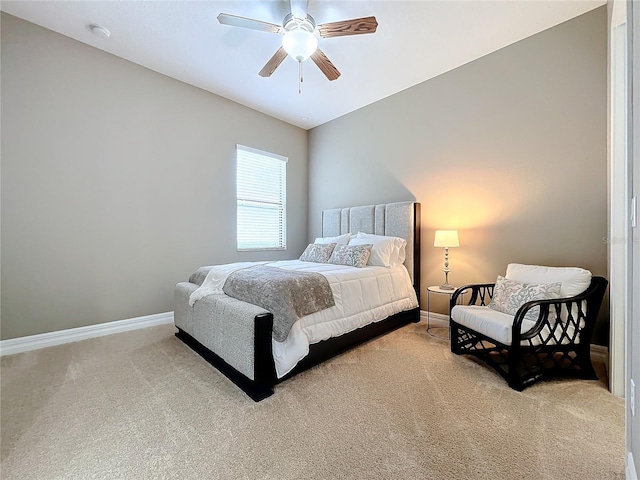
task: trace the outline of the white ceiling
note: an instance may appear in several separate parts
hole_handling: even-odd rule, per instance
[[[374,15],[379,24],[376,34],[319,39],[319,46],[343,75],[331,83],[310,60],[305,62],[302,93],[298,95],[298,64],[288,57],[270,78],[259,77],[258,72],[281,45],[280,35],[220,25],[216,18],[219,13],[227,13],[279,24],[290,9],[288,0],[216,1],[2,1],[0,8],[6,12],[187,83],[222,96],[300,127],[309,129],[441,74],[489,53],[605,4],[606,0],[523,0],[357,1],[309,0],[308,10],[318,24]],[[86,28],[90,24],[98,24],[111,30],[111,38],[107,40],[96,37]]]

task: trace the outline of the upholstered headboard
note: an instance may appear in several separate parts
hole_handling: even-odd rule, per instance
[[[322,236],[335,236],[349,232],[353,233],[362,232],[372,234],[394,236],[407,240],[405,265],[410,275],[417,292],[419,292],[420,272],[420,204],[416,202],[398,202],[393,203],[323,210],[322,215]]]

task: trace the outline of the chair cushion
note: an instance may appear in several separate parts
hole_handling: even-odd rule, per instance
[[[590,271],[581,268],[573,267],[551,267],[511,263],[507,267],[505,278],[523,283],[534,284],[545,284],[559,282],[561,283],[560,294],[562,298],[572,297],[583,292],[589,287],[592,275]]]
[[[510,315],[491,309],[485,306],[471,305],[455,305],[451,312],[451,318],[460,325],[470,328],[475,331],[495,340],[505,345],[511,345],[512,341],[512,329],[514,317]],[[526,332],[534,326],[536,323],[525,319],[521,326],[521,332]]]

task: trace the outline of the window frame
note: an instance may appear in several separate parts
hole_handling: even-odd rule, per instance
[[[287,203],[286,199],[287,179],[287,169],[288,157],[270,152],[239,144],[236,144],[236,168],[235,172],[236,184],[236,248],[238,252],[263,251],[283,251],[287,249]],[[241,202],[250,202],[258,205],[262,203],[264,205],[276,205],[279,210],[278,229],[278,246],[266,246],[269,242],[264,239],[258,239],[255,243],[263,242],[263,246],[241,247],[240,231],[241,211]],[[260,161],[270,160],[274,160],[272,174],[279,179],[280,187],[278,194],[279,200],[274,202],[272,199],[241,198],[239,194],[240,186],[239,172],[242,161],[251,161],[249,157],[258,155]],[[242,158],[241,152],[245,152],[249,156]],[[259,190],[254,187],[253,194]],[[249,184],[248,188],[252,188]]]

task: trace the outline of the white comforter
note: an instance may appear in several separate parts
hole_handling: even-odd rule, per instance
[[[309,351],[309,345],[352,331],[358,328],[383,319],[393,314],[418,307],[418,301],[406,268],[402,264],[391,268],[372,266],[360,268],[324,263],[305,262],[297,260],[269,262],[270,266],[286,269],[321,273],[327,278],[334,296],[335,306],[301,318],[292,328],[285,342],[273,341],[273,353],[278,379],[287,374]]]

